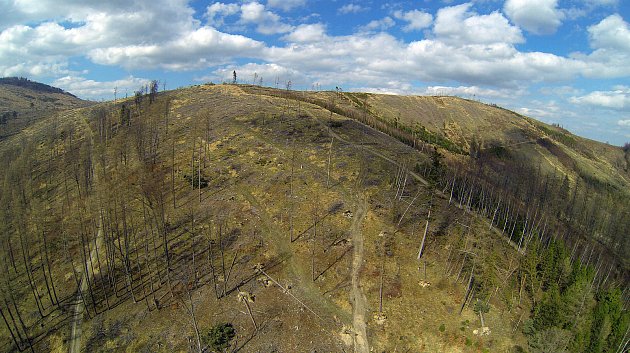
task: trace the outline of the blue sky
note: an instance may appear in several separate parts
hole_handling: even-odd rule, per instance
[[[630,140],[630,0],[510,0],[434,1],[260,0],[254,1],[120,0],[0,0],[0,76],[23,76],[60,87],[86,99],[113,99],[115,87],[119,96],[132,92],[151,79],[159,79],[169,89],[198,83],[230,81],[232,71],[236,70],[240,82],[251,83],[255,77],[268,86],[283,85],[290,79],[295,89],[329,89],[339,86],[348,91],[365,91],[396,94],[449,94],[498,104],[549,123],[558,123],[576,134],[617,145]]]

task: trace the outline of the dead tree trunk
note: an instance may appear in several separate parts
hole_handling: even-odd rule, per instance
[[[254,298],[252,294],[247,292],[241,292],[239,288],[239,293],[238,297],[239,301],[242,301],[245,305],[248,313],[256,331],[258,331],[258,327],[253,315],[253,313],[251,307],[249,303],[250,301],[253,302]]]
[[[474,263],[471,269],[471,272],[469,277],[469,281],[467,287],[466,293],[461,307],[459,312],[460,316],[469,298],[472,287],[473,281]]]
[[[331,138],[331,142],[330,142],[328,158],[327,169],[327,176],[326,187],[329,188],[330,175],[330,171],[332,154],[332,149],[334,140],[334,136],[332,137]]]
[[[22,230],[18,230],[18,234],[20,238],[23,259],[30,287],[36,303],[40,317],[44,317],[43,308],[41,301],[40,296],[33,278],[30,260],[30,257],[27,250],[29,246],[26,242],[28,242],[23,235]]]
[[[176,204],[175,183],[175,139],[173,136],[172,143],[172,154],[171,179],[171,194],[173,201],[173,209],[176,209]]]
[[[428,232],[429,224],[429,220],[427,219],[426,221],[425,228],[422,241],[420,247],[419,252],[417,258],[417,260],[420,260],[422,258],[423,254],[426,237]],[[430,212],[429,213],[430,215]]]
[[[40,265],[42,272],[47,291],[48,297],[50,301],[52,306],[55,306],[57,303],[53,297],[52,293],[51,286],[49,283],[49,277],[47,273],[48,263],[44,258],[44,253],[48,254],[46,250],[43,252],[40,251]],[[44,239],[43,243],[45,244],[45,231],[42,231],[42,238]],[[52,277],[50,277],[50,282],[52,282]],[[47,261],[47,257],[46,255],[46,259]]]

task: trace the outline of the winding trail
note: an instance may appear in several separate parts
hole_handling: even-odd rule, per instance
[[[90,267],[88,265],[88,270],[87,277],[84,273],[81,277],[80,287],[77,293],[76,302],[74,310],[71,335],[69,342],[69,353],[79,353],[81,350],[81,337],[82,331],[81,327],[84,309],[84,303],[81,297],[82,294],[87,288],[88,283],[95,274],[90,271]],[[96,245],[90,253],[90,261],[96,261],[96,252],[102,245],[103,232],[101,227],[99,227],[96,240]]]
[[[364,199],[360,199],[356,210],[351,227],[353,246],[352,277],[353,313],[354,349],[354,353],[366,353],[370,352],[367,336],[365,312],[366,314],[366,298],[360,287],[360,273],[363,263],[364,241],[361,226],[366,213],[367,203]]]
[[[73,317],[74,317],[70,339],[69,346],[69,353],[76,353],[80,352],[81,342],[81,328],[82,316],[84,307],[83,303],[81,299],[81,294],[77,291],[77,304],[75,304],[74,314]],[[86,281],[82,278],[80,285],[80,291],[84,290],[86,286]]]
[[[81,342],[82,330],[81,326],[85,307],[82,298],[82,293],[88,288],[88,283],[94,275],[91,266],[87,266],[87,273],[82,273],[79,287],[77,291],[76,302],[74,309],[71,334],[68,345],[69,349],[69,353],[77,353],[81,352]],[[97,250],[103,247],[103,226],[100,218],[99,218],[97,235],[94,243],[95,245],[89,255],[89,259],[91,263],[96,262]],[[94,147],[94,133],[87,120],[82,119],[84,126],[89,134],[90,145]],[[93,175],[94,179],[93,184],[98,186],[98,174],[95,169]],[[77,110],[73,111],[76,117]],[[79,271],[81,270],[81,266],[79,266]]]

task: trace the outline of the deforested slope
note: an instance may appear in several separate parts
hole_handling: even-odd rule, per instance
[[[391,99],[383,96],[329,92],[297,92],[238,85],[204,85],[54,113],[0,143],[0,155],[6,168],[1,171],[2,307],[5,324],[0,331],[1,350],[68,351],[218,351],[228,348],[247,352],[328,351],[520,351],[563,340],[571,348],[619,345],[627,316],[618,303],[622,295],[614,290],[623,282],[617,262],[602,256],[590,242],[569,248],[569,237],[555,231],[560,226],[508,188],[494,188],[495,179],[462,162],[466,158],[497,168],[508,163],[498,150],[496,159],[472,158],[463,145],[432,127],[410,129],[401,121],[390,121],[373,101]],[[601,321],[609,322],[611,330],[601,331]],[[553,312],[568,313],[554,321]]]

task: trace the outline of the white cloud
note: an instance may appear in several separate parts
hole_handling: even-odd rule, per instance
[[[184,0],[161,2],[162,6],[152,6],[148,0],[136,0],[123,2],[118,9],[95,3],[77,4],[71,15],[72,23],[64,27],[58,19],[67,19],[69,15],[34,5],[36,14],[26,14],[31,17],[54,16],[48,19],[30,22],[37,24],[10,26],[0,32],[0,76],[18,75],[54,77],[80,77],[84,75],[71,70],[75,58],[85,58],[98,64],[141,70],[163,69],[177,71],[204,69],[215,70],[214,79],[223,77],[217,70],[236,67],[240,77],[248,79],[255,72],[269,83],[277,76],[290,77],[308,87],[313,81],[325,85],[393,93],[424,93],[439,90],[452,94],[481,96],[502,100],[536,82],[561,85],[580,77],[626,78],[630,76],[630,51],[627,46],[628,24],[618,15],[612,15],[588,28],[592,53],[575,53],[568,57],[542,52],[520,51],[515,45],[524,41],[521,31],[498,11],[483,15],[476,14],[472,4],[446,7],[437,12],[433,25],[421,11],[401,12],[386,10],[393,16],[378,20],[350,35],[336,36],[326,32],[325,24],[321,23],[291,25],[259,2],[215,3],[206,8],[207,25],[203,25],[192,16],[194,12]],[[568,105],[567,95],[607,113],[613,124],[622,117],[613,116],[620,113],[618,99],[611,93],[625,88],[616,87],[597,96],[567,89],[562,99]],[[212,27],[232,19],[227,16],[234,16],[232,24],[257,28],[261,33],[282,34],[283,41],[275,46],[241,35],[230,34]],[[399,19],[401,24],[415,29],[424,26],[423,39],[410,42],[381,31],[391,28]],[[233,67],[236,61],[257,63]],[[419,91],[418,86],[431,85],[424,91]],[[548,107],[529,107],[549,112]],[[60,7],[67,8],[65,1]]]
[[[569,100],[577,104],[581,104],[624,111],[630,111],[630,87],[624,87],[622,86],[612,91],[595,91],[583,96],[573,97]]]
[[[398,10],[393,13],[393,16],[397,19],[404,20],[409,23],[402,29],[407,32],[426,28],[430,26],[433,20],[433,16],[431,14],[417,10],[405,12]]]
[[[590,44],[594,49],[613,49],[630,53],[630,29],[628,24],[619,14],[614,14],[607,17],[597,24],[589,27],[588,29]]]
[[[626,127],[630,127],[630,119],[626,120],[618,120],[617,124],[620,126]]]
[[[370,86],[354,87],[350,87],[345,91],[356,92],[362,92],[378,94],[393,95],[416,95],[421,94],[416,90],[414,90],[412,85],[406,82],[399,81],[395,80],[390,80],[379,86]]]
[[[355,4],[346,4],[338,9],[338,13],[343,14],[357,13],[361,12],[369,10],[368,9],[368,8]]]
[[[551,119],[556,117],[556,112],[547,110],[546,109],[536,108],[520,107],[522,108],[517,108],[516,111],[521,114],[526,116],[531,117],[538,119],[545,120]]]
[[[13,65],[0,65],[0,76],[5,77],[17,76],[34,77],[54,77],[69,74],[70,72],[67,67],[68,65],[67,61],[63,60],[56,61],[52,59],[49,62],[43,61],[38,62],[34,61],[29,61],[23,62]]]
[[[297,69],[311,78],[313,82],[319,82],[323,85],[332,84],[332,85],[353,82],[372,85],[379,85],[386,81],[386,78],[392,77],[391,72],[400,66],[400,62],[393,67],[389,64],[396,54],[404,56],[405,47],[392,36],[385,33],[372,34],[364,33],[348,36],[327,37],[322,41],[304,44],[293,43],[283,47],[275,47],[267,48],[264,52],[264,58],[283,66]]]
[[[256,30],[260,33],[268,35],[285,33],[291,31],[294,27],[290,25],[283,23],[281,16],[271,11],[267,10],[266,6],[256,1],[240,4],[242,5],[232,3],[228,4],[218,2],[208,6],[205,15],[209,25],[216,27],[222,26],[226,17],[238,14],[240,14],[239,24],[244,25],[252,24],[256,26]],[[298,2],[288,2],[294,4]]]
[[[95,12],[105,12],[110,13],[118,10],[124,12],[130,7],[130,2],[125,0],[113,0],[109,1],[91,0],[69,0],[65,1],[49,0],[17,0],[13,1],[4,1],[1,3],[0,20],[0,30],[5,29],[17,24],[26,23],[35,23],[49,20],[60,21],[58,20],[79,21],[88,15]],[[182,1],[172,1],[172,8],[178,7]],[[157,3],[160,6],[168,7],[169,4]]]
[[[290,33],[282,38],[282,39],[286,41],[304,43],[311,42],[320,41],[324,39],[326,35],[325,33],[326,29],[324,25],[320,23],[314,24],[304,24],[297,27]]]
[[[470,11],[471,3],[464,4],[440,9],[437,14],[433,30],[437,38],[441,41],[451,44],[459,45],[476,44],[504,43],[509,44],[518,43],[522,43],[524,40],[520,29],[509,24],[508,20],[500,13],[495,11],[487,15],[478,15]]]
[[[584,62],[586,66],[582,72],[585,77],[594,78],[611,78],[626,77],[630,76],[630,26],[618,14],[614,14],[607,17],[598,23],[588,27],[589,39],[589,44],[594,50],[591,54],[574,53],[570,57]]]
[[[146,44],[112,47],[94,49],[88,53],[88,57],[96,63],[104,65],[118,65],[128,68],[160,68],[179,71],[197,69],[226,63],[236,57],[256,57],[263,48],[264,44],[243,36],[223,33],[211,27],[202,27],[173,41],[158,44]]]
[[[241,6],[241,15],[240,22],[248,24],[257,24],[257,32],[268,35],[271,34],[285,33],[292,30],[294,26],[282,23],[282,20],[280,16],[272,12],[265,9],[265,6],[257,2],[250,2],[252,3],[247,3]]]
[[[354,82],[355,86],[370,87],[386,86],[391,80],[407,82],[419,81],[430,82],[444,82],[453,81],[472,86],[506,87],[513,88],[523,87],[523,82],[541,81],[550,82],[574,77],[582,66],[583,62],[550,54],[537,52],[525,53],[519,52],[513,45],[504,43],[473,44],[447,43],[437,38],[405,43],[386,33],[373,34],[368,31],[348,36],[330,36],[321,41],[298,45],[294,43],[283,47],[265,48],[263,57],[265,60],[301,70],[318,82],[325,84],[329,82],[333,83]]]
[[[292,9],[306,5],[307,0],[268,0],[267,3],[268,6],[274,8],[278,8],[283,10],[286,11],[292,10]]]
[[[383,31],[388,29],[394,26],[395,22],[391,17],[387,16],[382,19],[378,20],[373,20],[371,21],[367,24],[358,28],[361,31]]]
[[[279,87],[283,87],[289,79],[294,85],[298,84],[302,85],[306,84],[308,80],[306,76],[300,72],[290,68],[275,64],[260,64],[250,63],[242,66],[228,66],[219,68],[214,71],[212,75],[204,77],[198,79],[198,81],[212,81],[216,82],[231,81],[233,71],[236,71],[239,82],[246,83],[253,83],[255,74],[258,80],[263,79],[263,85],[268,86],[274,86],[277,78],[279,83]]]
[[[544,95],[551,95],[564,96],[571,95],[576,96],[574,95],[582,94],[583,91],[574,87],[566,85],[562,86],[554,87],[553,86],[549,87],[543,87],[538,91]]]
[[[447,95],[462,96],[466,98],[474,97],[485,98],[509,98],[523,93],[517,90],[505,89],[498,90],[494,89],[483,88],[476,86],[460,86],[456,87],[446,86],[429,86],[424,90],[423,94],[434,95]]]
[[[240,6],[236,4],[226,4],[218,2],[207,7],[206,15],[209,25],[216,26],[222,26],[224,22],[224,18],[228,16],[234,15],[240,12]]]
[[[504,5],[504,11],[513,22],[526,30],[535,34],[552,34],[556,32],[557,28],[561,25],[564,18],[564,13],[557,8],[558,0],[507,0]]]
[[[52,85],[63,89],[79,97],[87,99],[92,99],[104,97],[108,97],[114,98],[114,90],[117,89],[117,98],[124,97],[125,91],[131,93],[149,83],[150,80],[131,76],[118,80],[105,82],[101,82],[87,79],[79,76],[66,76],[55,80]]]
[[[27,0],[12,2],[16,8],[10,10],[27,18],[38,25],[17,25],[6,28],[0,32],[0,71],[3,75],[18,74],[26,74],[37,77],[45,77],[65,75],[71,73],[67,70],[69,57],[80,56],[97,48],[108,48],[112,46],[131,46],[146,43],[157,43],[168,42],[192,32],[199,24],[192,16],[194,11],[181,0],[174,1],[158,0],[150,3],[136,2],[113,3],[121,6],[113,9],[110,4],[102,4],[88,1],[55,3],[45,0],[32,2]],[[67,29],[50,18],[72,22]]]

